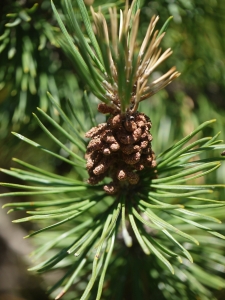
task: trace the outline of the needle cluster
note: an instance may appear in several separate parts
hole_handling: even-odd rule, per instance
[[[123,112],[129,110],[133,112],[137,111],[140,102],[150,97],[173,81],[181,74],[176,71],[176,67],[172,67],[170,70],[153,81],[149,80],[152,74],[158,66],[172,54],[172,50],[170,48],[163,52],[160,45],[165,33],[154,29],[160,17],[156,16],[152,17],[144,38],[140,45],[137,44],[140,12],[139,8],[134,14],[134,9],[135,1],[130,8],[126,5],[125,10],[120,13],[119,23],[118,21],[116,8],[109,9],[110,17],[110,27],[108,28],[104,15],[100,12],[96,12],[92,9],[93,18],[96,29],[96,33],[103,55],[104,64],[107,72],[104,75],[103,85],[106,91],[106,99],[115,110],[119,110]]]

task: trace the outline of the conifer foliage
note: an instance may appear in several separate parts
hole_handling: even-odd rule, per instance
[[[202,300],[215,299],[212,290],[225,288],[223,247],[225,237],[222,233],[225,227],[220,220],[225,202],[218,199],[218,190],[225,187],[221,184],[206,184],[204,180],[208,174],[218,169],[225,157],[220,155],[225,146],[218,137],[219,133],[213,136],[204,136],[204,130],[214,124],[215,120],[206,121],[194,129],[190,134],[175,142],[161,153],[154,153],[154,143],[157,143],[157,135],[153,136],[149,131],[158,124],[152,124],[150,116],[140,111],[140,102],[152,101],[148,98],[170,83],[180,75],[174,67],[157,78],[153,78],[153,71],[173,53],[170,49],[162,52],[159,46],[167,28],[170,18],[159,31],[155,29],[158,18],[153,15],[143,41],[139,43],[138,33],[140,12],[139,1],[133,1],[130,8],[127,1],[123,12],[117,13],[116,8],[110,8],[108,13],[109,25],[101,11],[87,10],[82,0],[77,0],[76,14],[70,0],[65,0],[64,15],[60,13],[52,1],[52,8],[62,33],[59,43],[74,65],[77,72],[91,93],[84,92],[81,98],[75,97],[64,110],[50,93],[48,99],[60,118],[60,124],[40,107],[34,117],[47,139],[53,141],[60,150],[54,151],[18,133],[13,133],[22,141],[51,157],[70,165],[71,170],[66,177],[18,159],[13,160],[22,168],[2,169],[4,173],[23,180],[25,184],[1,183],[5,187],[17,189],[0,196],[31,196],[34,200],[6,204],[10,211],[25,210],[28,215],[15,221],[16,223],[31,221],[38,225],[28,236],[33,238],[38,245],[33,254],[36,265],[30,269],[41,273],[61,269],[59,280],[47,291],[54,299],[167,299]],[[161,111],[152,111],[160,121]],[[105,122],[98,122],[100,115],[105,117]],[[98,98],[98,107],[92,108]],[[51,125],[51,130],[46,125],[46,121]]]

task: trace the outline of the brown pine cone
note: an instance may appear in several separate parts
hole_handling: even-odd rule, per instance
[[[131,185],[136,185],[139,181],[139,177],[138,172],[146,168],[152,168],[156,166],[154,154],[151,148],[152,135],[150,134],[151,122],[149,118],[143,113],[136,112],[132,115],[126,114],[116,114],[110,117],[107,123],[100,124],[96,127],[94,127],[86,133],[86,137],[92,138],[91,139],[87,147],[87,151],[85,157],[88,161],[86,166],[90,177],[89,178],[88,183],[94,185],[98,183],[106,177],[110,177],[114,180],[109,184],[104,186],[105,191],[110,194],[114,194],[119,191],[120,186],[124,186],[124,182]],[[108,109],[106,105],[99,105],[99,110],[111,113],[112,110]]]

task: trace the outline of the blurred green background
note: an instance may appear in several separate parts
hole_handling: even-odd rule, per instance
[[[76,75],[76,71],[59,46],[57,40],[60,35],[60,31],[54,18],[49,0],[42,0],[36,1],[28,0],[12,1],[8,0],[1,3],[0,20],[0,167],[8,168],[13,165],[10,158],[16,157],[38,166],[46,168],[60,174],[66,174],[70,171],[67,166],[55,160],[46,158],[43,153],[34,151],[10,133],[16,131],[39,143],[43,143],[55,151],[59,151],[50,141],[46,141],[44,135],[31,116],[37,106],[48,112],[55,120],[59,121],[56,111],[51,105],[46,94],[48,90],[63,108],[67,106],[67,99],[71,99],[78,114],[83,114],[85,119],[85,113],[81,111],[82,91],[86,88]],[[204,134],[214,135],[221,130],[221,139],[225,139],[225,21],[225,0],[159,0],[157,1],[141,1],[142,8],[139,38],[143,38],[151,17],[155,14],[159,15],[160,19],[157,26],[161,28],[167,18],[172,15],[173,17],[162,44],[163,49],[172,48],[173,54],[153,76],[165,71],[175,65],[181,76],[164,90],[142,104],[140,110],[144,110],[150,117],[152,121],[153,148],[156,154],[165,149],[182,137],[190,132],[199,124],[204,121],[216,118],[218,122]],[[43,291],[47,283],[54,281],[54,275],[45,277],[41,279],[24,271],[30,263],[25,258],[32,247],[28,242],[22,242],[22,237],[30,228],[31,224],[21,226],[12,224],[1,210],[0,221],[0,271],[6,277],[0,284],[0,299],[4,300],[39,299],[47,299]],[[123,8],[124,1],[89,1],[85,3],[97,7],[101,5],[103,13],[107,14],[108,7],[112,4]],[[207,178],[208,182],[225,183],[225,164],[214,174]],[[0,181],[16,181],[0,173]],[[216,294],[217,299],[224,299],[225,295],[223,291]],[[55,0],[56,7],[60,8],[62,0]],[[221,192],[217,197],[224,200],[225,193]],[[96,103],[96,99],[90,94],[91,99]]]

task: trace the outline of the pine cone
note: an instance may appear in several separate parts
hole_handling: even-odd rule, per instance
[[[110,117],[107,123],[102,123],[88,131],[85,136],[91,139],[87,147],[87,151],[85,157],[87,160],[87,168],[89,176],[88,183],[94,185],[98,183],[106,177],[112,177],[112,182],[104,186],[105,191],[110,194],[115,194],[124,183],[135,185],[139,182],[139,177],[138,172],[146,168],[154,168],[156,165],[154,153],[151,148],[152,135],[150,134],[151,122],[149,118],[143,113],[136,112],[132,115],[126,114],[116,114]]]

